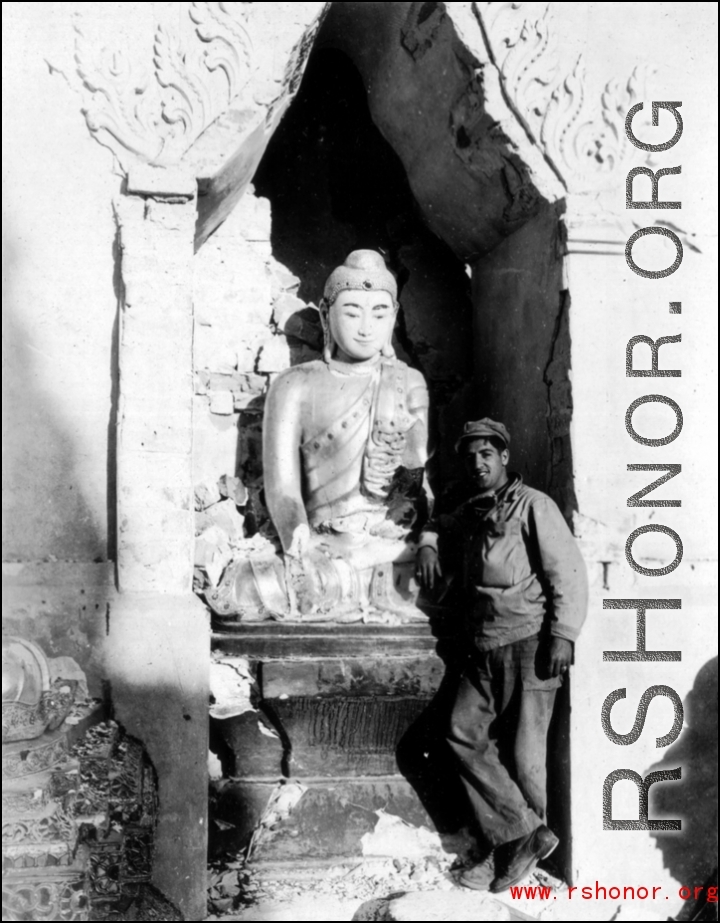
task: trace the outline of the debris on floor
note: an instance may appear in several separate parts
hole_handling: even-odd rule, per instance
[[[418,858],[443,855],[443,844],[438,834],[426,828],[413,826],[399,817],[381,810],[376,812],[379,819],[373,831],[364,835],[362,841],[363,855],[368,856],[386,856],[392,858],[399,855],[408,858]]]
[[[487,893],[463,890],[458,890],[450,893],[418,891],[368,902],[361,907],[353,917],[354,921],[462,921],[482,919],[484,921],[509,921],[514,919],[509,908],[500,903]]]
[[[239,921],[296,921],[389,920],[560,920],[563,902],[535,901],[512,898],[508,892],[498,895],[468,890],[458,884],[459,874],[473,860],[440,850],[437,854],[413,857],[399,853],[396,858],[366,857],[333,862],[320,861],[300,863],[248,864],[242,859],[211,871],[208,920]],[[542,870],[536,870],[523,885],[548,887],[559,894],[566,886]],[[463,836],[455,838],[459,845],[467,840]]]

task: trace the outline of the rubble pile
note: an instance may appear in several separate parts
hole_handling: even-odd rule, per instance
[[[218,861],[209,868],[208,920],[310,920],[469,919],[468,906],[483,912],[482,919],[561,919],[566,903],[512,898],[509,893],[492,895],[487,892],[471,892],[457,883],[462,871],[479,860],[477,843],[467,830],[443,836],[427,828],[414,826],[380,809],[375,829],[362,839],[363,856],[339,860],[299,860],[295,862],[255,862],[253,855],[258,839],[269,836],[292,809],[293,801],[302,793],[301,786],[290,786],[279,801],[271,799],[256,837],[242,856],[230,861]],[[563,893],[565,885],[539,868],[523,884],[550,888],[553,895]]]
[[[350,919],[473,919],[477,917],[463,915],[469,906],[483,911],[482,919],[560,919],[557,906],[541,906],[539,901],[519,901],[504,895],[491,895],[485,892],[470,892],[456,883],[465,864],[450,856],[441,860],[432,858],[414,860],[402,857],[392,859],[366,858],[323,867],[309,863],[292,867],[255,867],[242,859],[210,870],[208,920],[262,920],[303,919],[297,908],[315,907],[314,920]],[[541,870],[536,870],[527,882],[529,887],[540,885],[561,889],[561,883]],[[345,909],[345,916],[323,915],[322,906],[330,912],[339,906]],[[457,904],[459,915],[441,915]],[[423,907],[425,915],[417,915],[419,907]]]
[[[302,786],[290,785],[279,788],[279,797],[270,801],[254,838],[245,854],[236,860],[218,863],[210,869],[209,900],[209,919],[231,918],[245,909],[252,914],[260,908],[290,906],[307,899],[341,902],[352,910],[347,919],[364,903],[387,895],[417,891],[452,891],[455,887],[455,876],[473,860],[474,841],[465,830],[454,836],[441,836],[427,829],[407,824],[398,817],[379,810],[376,829],[362,841],[363,856],[335,862],[310,860],[294,863],[253,863],[253,851],[292,810],[293,804],[302,794]]]

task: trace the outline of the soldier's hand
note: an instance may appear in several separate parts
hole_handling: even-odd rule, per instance
[[[416,576],[424,588],[432,590],[435,586],[436,581],[442,580],[442,570],[440,566],[438,553],[432,547],[424,546],[418,550],[416,561]]]
[[[555,677],[566,673],[572,663],[573,653],[573,643],[565,639],[553,637],[550,644],[548,659],[548,671],[550,676]]]

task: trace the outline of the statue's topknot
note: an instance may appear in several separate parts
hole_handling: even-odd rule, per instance
[[[387,267],[381,254],[372,250],[357,250],[350,253],[343,264],[335,269],[328,278],[324,291],[324,299],[328,305],[332,305],[340,292],[346,290],[382,290],[387,292],[392,296],[393,302],[397,302],[397,284],[394,277]]]

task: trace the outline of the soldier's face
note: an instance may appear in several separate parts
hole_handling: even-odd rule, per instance
[[[377,355],[390,340],[396,317],[396,310],[391,295],[383,291],[360,291],[348,290],[340,293],[329,310],[329,326],[338,349],[337,359],[354,362],[367,360]]]
[[[480,493],[489,493],[495,491],[507,481],[507,466],[509,459],[509,454],[507,450],[500,451],[490,440],[479,437],[466,442],[464,452],[464,462],[467,474]]]

